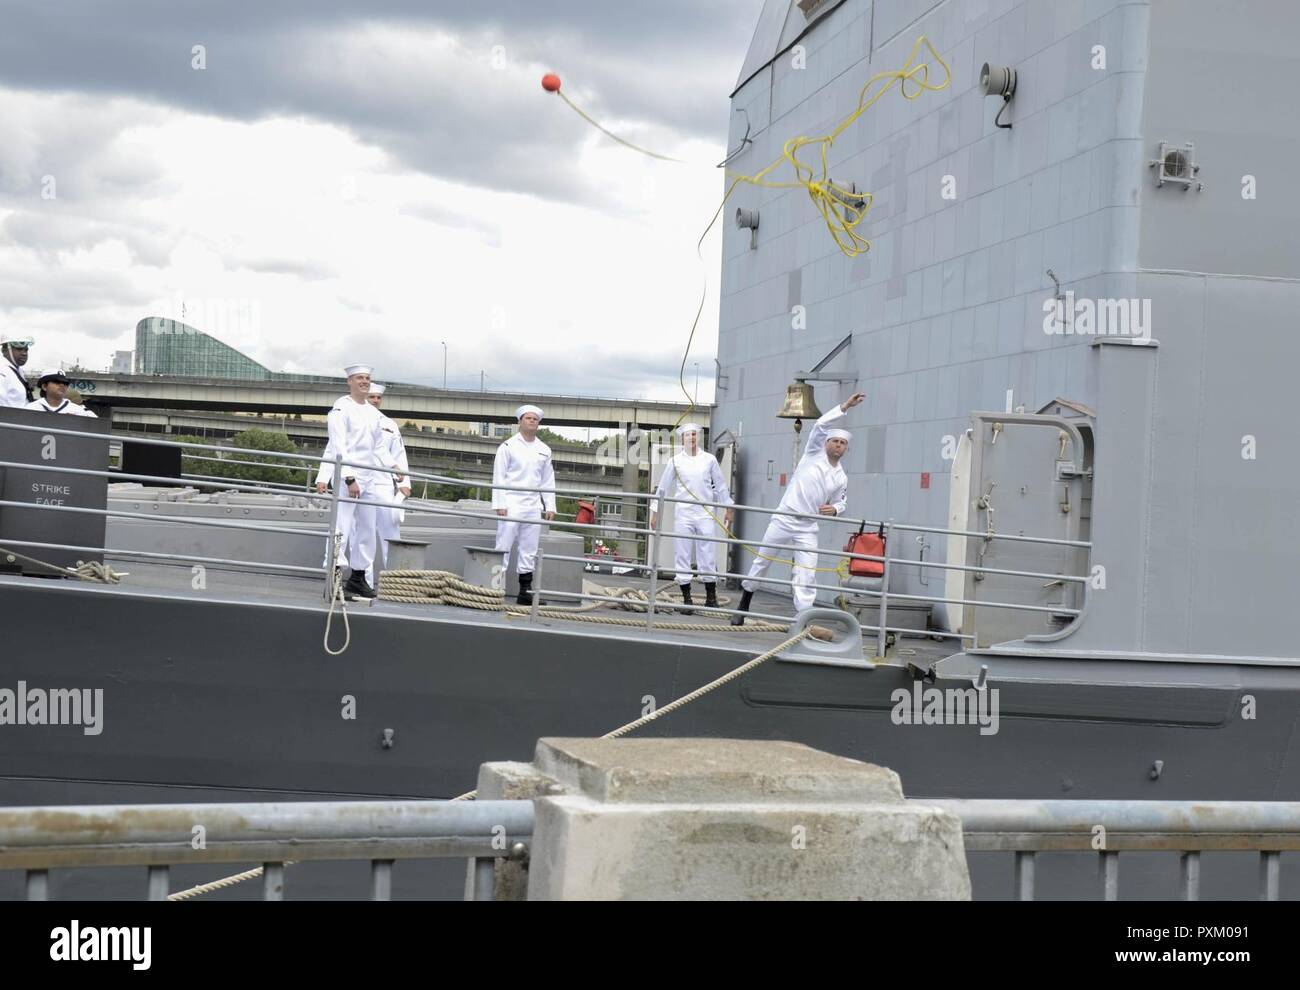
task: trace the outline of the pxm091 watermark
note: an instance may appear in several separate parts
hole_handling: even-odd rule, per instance
[[[103,730],[103,689],[29,688],[26,681],[19,680],[16,689],[0,688],[0,726],[79,725],[83,727],[83,734],[97,737]]]
[[[1147,341],[1151,338],[1152,306],[1150,298],[1101,298],[1077,297],[1071,289],[1062,295],[1043,300],[1043,332],[1049,335],[1127,336]]]
[[[933,686],[922,687],[922,681],[914,681],[911,689],[897,688],[891,694],[891,721],[897,725],[979,725],[979,735],[992,735],[997,733],[999,725],[999,693],[996,687],[941,688]]]

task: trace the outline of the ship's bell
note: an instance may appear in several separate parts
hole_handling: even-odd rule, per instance
[[[815,420],[820,418],[822,414],[815,403],[812,386],[805,382],[797,382],[788,386],[786,395],[782,408],[777,414],[778,418],[797,419],[810,418]]]

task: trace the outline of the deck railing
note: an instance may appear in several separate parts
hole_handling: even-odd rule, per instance
[[[890,602],[944,604],[1048,614],[1077,621],[1087,608],[1089,542],[1006,533],[978,532],[843,516],[798,513],[765,506],[721,503],[628,491],[613,497],[634,504],[636,518],[662,502],[704,506],[716,515],[728,509],[768,517],[781,516],[851,529],[885,530],[886,556],[875,556],[819,547],[819,559],[831,558],[845,565],[852,560],[878,561],[883,569],[879,588],[859,588],[816,581],[806,585],[814,589],[879,599],[878,622],[861,628],[876,635],[878,655],[884,656],[888,633],[913,633],[915,629],[889,624]],[[630,537],[646,541],[646,561],[619,562],[631,570],[649,576],[646,624],[652,628],[658,616],[691,608],[696,613],[729,616],[740,614],[737,609],[659,601],[659,575],[656,550],[660,540],[679,539],[760,549],[759,540],[665,531],[634,523],[546,521],[531,516],[503,515],[477,508],[440,506],[409,500],[402,506],[409,518],[453,518],[517,522],[596,536]],[[1085,551],[1081,574],[1063,574],[906,558],[889,553],[896,531],[1073,548]],[[901,566],[994,575],[1078,585],[1079,607],[890,592],[890,577]],[[345,467],[390,475],[401,473],[391,467],[306,454],[273,452],[259,453],[217,445],[141,438],[132,443],[180,449],[184,455],[261,467],[282,466],[276,462],[299,462],[307,472],[322,464],[330,465],[337,480]],[[179,524],[251,530],[305,536],[323,536],[318,530],[256,521],[177,518],[113,508],[97,509],[0,500],[0,506],[147,519],[159,524]],[[280,496],[298,494],[327,516],[327,534],[337,529],[339,507],[344,504],[375,504],[375,499],[353,499],[341,493],[337,484],[326,496],[304,494],[273,483],[250,483],[192,474],[184,479],[193,487]],[[593,558],[544,552],[540,546],[535,570],[534,603],[546,597],[581,602],[611,601],[605,596],[543,587],[544,561],[593,563]],[[327,599],[333,591],[333,569],[324,563],[318,567],[186,555],[185,562],[228,565],[323,577]],[[174,477],[1,461],[0,466],[165,485],[176,484]],[[168,555],[134,550],[5,539],[4,546],[102,552],[129,559],[168,560]],[[525,486],[504,486],[416,471],[407,472],[412,481],[479,489],[540,494],[544,490]],[[0,428],[117,442],[119,438],[46,425],[0,423]],[[558,487],[544,491],[557,496],[593,497],[589,489]],[[696,571],[697,577],[744,580],[743,572]],[[795,580],[768,575],[761,579],[762,585],[792,588]],[[262,459],[209,458],[194,452],[235,453]],[[745,616],[788,622],[788,616],[750,611]],[[975,642],[973,625],[954,635]],[[798,548],[778,547],[779,555]]]

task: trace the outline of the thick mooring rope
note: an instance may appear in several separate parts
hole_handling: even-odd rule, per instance
[[[471,584],[452,572],[436,570],[395,570],[381,573],[379,577],[379,598],[383,600],[417,604],[443,604],[489,611],[502,611],[511,616],[527,616],[532,614],[532,607],[506,604],[505,592]],[[588,602],[579,607],[541,606],[538,610],[539,617],[556,618],[607,625],[644,627],[648,624],[644,620],[590,614],[603,606],[645,613],[648,609],[649,595],[640,589],[620,587],[601,589],[603,597],[622,599],[618,602]],[[787,632],[788,624],[773,622],[752,621],[738,628],[725,622],[709,623],[656,622],[654,628],[685,631],[740,632]],[[668,597],[671,592],[662,592],[655,601],[677,606],[678,601]]]

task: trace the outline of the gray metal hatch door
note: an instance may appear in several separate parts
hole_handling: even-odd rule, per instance
[[[966,540],[966,564],[976,570],[966,572],[964,599],[1032,606],[1039,611],[966,605],[962,627],[973,634],[975,649],[1032,635],[1059,634],[1068,627],[1073,617],[1062,609],[1080,609],[1084,596],[1079,583],[1061,580],[1059,576],[1085,576],[1089,558],[1085,548],[995,538],[1001,534],[1079,541],[1084,510],[1090,495],[1090,467],[1084,464],[1085,446],[1078,425],[1058,416],[1017,413],[973,413],[971,481],[968,531],[983,534]],[[1031,572],[1039,576],[1009,575],[999,571]]]

